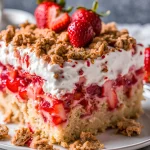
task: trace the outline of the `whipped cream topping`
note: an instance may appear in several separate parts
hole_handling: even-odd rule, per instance
[[[137,45],[137,50],[136,54],[132,55],[132,50],[128,51],[123,50],[112,52],[109,53],[99,58],[95,59],[93,64],[90,60],[71,60],[71,62],[65,62],[63,68],[56,64],[49,64],[46,62],[44,62],[42,58],[37,58],[34,52],[31,52],[29,48],[24,49],[18,48],[18,50],[22,59],[23,59],[25,55],[29,55],[29,64],[28,68],[25,62],[20,63],[18,58],[14,56],[14,48],[12,44],[9,44],[7,47],[4,42],[0,41],[0,62],[5,65],[9,64],[16,68],[16,69],[21,66],[22,68],[23,69],[31,74],[34,74],[41,77],[44,81],[43,88],[44,92],[49,93],[53,96],[59,98],[66,93],[72,93],[75,88],[75,83],[79,82],[80,77],[84,76],[86,79],[86,86],[93,84],[97,84],[100,86],[104,84],[107,80],[112,80],[116,79],[118,75],[122,75],[122,76],[128,73],[130,69],[133,65],[135,70],[139,69],[144,66],[144,54],[143,56],[144,47]],[[54,77],[55,73],[59,74],[59,79],[55,79]],[[78,73],[82,70],[82,74]]]

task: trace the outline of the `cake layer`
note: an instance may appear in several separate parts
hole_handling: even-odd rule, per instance
[[[85,86],[86,79],[85,77],[81,77],[78,83],[76,83],[73,93],[67,93],[60,98],[62,99],[57,99],[56,97],[52,97],[51,95],[44,92],[42,88],[43,83],[43,79],[35,75],[31,75],[27,73],[20,69],[16,70],[10,65],[5,66],[1,64],[0,66],[1,70],[1,74],[0,78],[1,82],[0,87],[1,92],[5,93],[6,91],[10,91],[21,103],[27,103],[30,98],[32,101],[33,107],[35,107],[42,117],[44,121],[49,123],[53,125],[63,124],[61,123],[67,122],[69,114],[74,107],[82,106],[84,110],[81,117],[89,116],[96,111],[99,111],[97,105],[102,102],[108,102],[108,110],[113,110],[119,107],[122,103],[117,95],[119,88],[123,87],[122,91],[124,95],[125,95],[129,98],[133,96],[132,87],[133,86],[140,81],[142,81],[143,73],[143,68],[136,70],[134,66],[130,68],[130,72],[124,76],[118,75],[117,80],[107,80],[101,87],[97,84],[92,84],[88,86]]]
[[[79,136],[81,131],[89,131],[93,133],[97,133],[98,131],[102,131],[109,127],[116,125],[117,121],[123,117],[128,118],[135,117],[142,111],[141,104],[143,88],[142,86],[143,72],[143,67],[136,71],[134,66],[130,68],[129,73],[124,76],[118,76],[116,80],[107,80],[101,87],[96,84],[92,84],[86,87],[84,82],[86,82],[86,78],[80,78],[80,80],[76,85],[76,87],[73,93],[67,93],[63,96],[63,100],[54,98],[50,95],[44,92],[41,87],[42,87],[43,81],[40,77],[33,75],[27,73],[22,70],[16,70],[10,65],[5,66],[1,64],[1,84],[0,86],[1,92],[0,106],[6,116],[5,122],[24,122],[27,124],[29,124],[33,131],[37,130],[41,130],[41,135],[45,135],[52,142],[57,143],[64,141],[68,142],[75,139]]]
[[[73,108],[69,114],[67,122],[65,124],[61,124],[56,126],[52,126],[50,123],[46,123],[41,115],[38,111],[34,106],[33,104],[33,100],[31,98],[27,103],[23,103],[19,101],[18,100],[14,94],[9,92],[10,91],[6,91],[6,93],[0,93],[0,105],[3,110],[4,114],[8,117],[6,117],[6,121],[8,121],[17,122],[15,121],[23,122],[25,121],[28,126],[28,127],[32,128],[33,131],[40,130],[40,136],[48,138],[52,143],[68,142],[75,139],[79,137],[80,133],[83,131],[87,131],[92,133],[96,133],[100,131],[104,131],[106,128],[111,127],[115,127],[117,122],[123,118],[123,117],[128,118],[134,118],[138,117],[141,113],[142,111],[141,104],[143,88],[141,79],[134,86],[132,86],[132,97],[126,97],[128,96],[123,93],[123,87],[119,88],[117,94],[121,104],[118,108],[112,111],[108,111],[108,104],[105,100],[101,103],[97,104],[97,106],[98,110],[89,115],[82,117],[81,117],[84,111],[85,113],[85,109],[80,105],[76,106],[78,107]]]

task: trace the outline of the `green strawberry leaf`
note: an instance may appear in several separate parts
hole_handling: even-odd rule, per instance
[[[99,16],[104,17],[108,16],[112,13],[111,12],[109,9],[108,11],[99,13]]]

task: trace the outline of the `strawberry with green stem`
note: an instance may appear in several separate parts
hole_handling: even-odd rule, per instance
[[[100,18],[100,16],[104,16],[109,15],[110,12],[108,11],[104,14],[97,14],[96,11],[98,7],[98,1],[95,1],[93,4],[93,8],[90,10],[87,9],[82,7],[79,7],[72,16],[72,22],[69,26],[68,29],[68,33],[71,44],[75,47],[82,47],[86,46],[91,42],[95,35],[99,35],[101,31],[102,27],[102,22]]]
[[[51,2],[49,1],[43,2],[40,4],[38,6],[35,11],[35,16],[37,24],[38,27],[41,28],[49,28],[56,32],[59,32],[64,30],[67,29],[67,28],[71,21],[71,19],[68,13],[64,11],[62,6],[66,5],[64,0],[61,0],[59,4],[55,3],[56,2]]]
[[[89,22],[93,28],[96,35],[99,35],[101,31],[102,27],[102,22],[100,18],[100,17],[109,15],[110,13],[110,11],[108,11],[105,13],[99,13],[101,14],[96,13],[97,10],[99,6],[98,1],[96,1],[98,0],[94,1],[92,9],[87,9],[83,7],[79,7],[72,16],[72,21],[82,20],[85,21]]]

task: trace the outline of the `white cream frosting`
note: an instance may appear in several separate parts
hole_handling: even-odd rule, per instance
[[[103,85],[105,81],[110,80],[116,79],[119,73],[123,76],[123,75],[127,74],[131,66],[135,66],[135,69],[139,69],[144,66],[144,58],[143,53],[141,56],[140,53],[144,51],[144,48],[140,46],[137,46],[137,53],[134,55],[132,55],[132,51],[127,51],[123,50],[120,52],[121,51],[109,52],[111,53],[105,55],[105,58],[101,58],[95,59],[94,64],[90,63],[90,66],[87,66],[87,61],[79,60],[78,61],[72,60],[72,62],[65,62],[63,68],[56,64],[51,65],[45,62],[40,58],[37,58],[34,52],[30,52],[29,48],[23,49],[25,50],[19,49],[18,49],[20,53],[22,59],[24,55],[28,54],[29,56],[29,60],[30,64],[28,68],[27,67],[25,63],[21,65],[23,69],[31,74],[35,74],[38,76],[42,77],[44,80],[43,90],[47,93],[49,93],[59,98],[62,95],[73,91],[75,87],[75,82],[76,84],[79,80],[80,76],[78,72],[82,69],[83,71],[83,75],[81,75],[86,77],[86,85],[95,84],[95,83],[99,85],[99,86]],[[16,68],[20,66],[19,61],[15,56],[14,58],[14,48],[12,44],[9,44],[7,47],[4,42],[0,42],[0,62],[5,65],[9,64],[15,67]],[[64,78],[56,79],[54,78],[54,74],[59,72],[64,72],[60,75],[64,76]],[[103,73],[102,68],[102,64],[106,64],[104,63],[107,62],[107,67],[108,71]],[[107,80],[104,80],[105,77],[107,77]],[[75,65],[75,67],[71,66]]]

